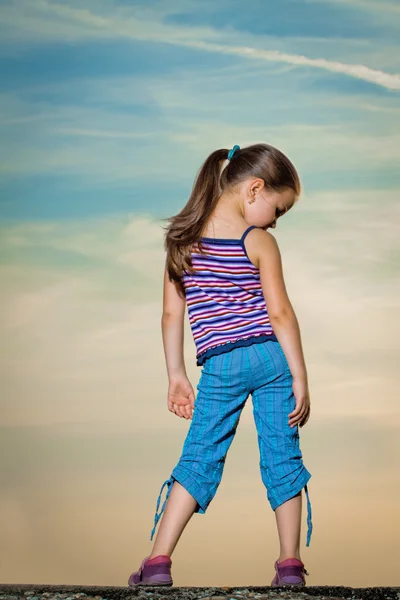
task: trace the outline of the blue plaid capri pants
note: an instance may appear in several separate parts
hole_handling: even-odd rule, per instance
[[[230,351],[209,357],[203,364],[190,427],[185,440],[181,456],[170,477],[162,486],[157,502],[154,524],[150,539],[152,539],[175,480],[187,490],[197,502],[195,513],[204,514],[215,495],[221,481],[227,453],[232,442],[248,395],[252,394],[253,414],[258,436],[261,478],[266,488],[267,498],[273,510],[305,489],[308,513],[307,518],[308,528],[306,546],[310,544],[312,528],[312,514],[307,485],[311,475],[304,465],[300,448],[298,425],[291,428],[288,423],[288,415],[294,410],[296,403],[292,388],[293,377],[279,341],[267,340],[263,342],[241,347],[235,347]],[[158,515],[162,491],[167,485],[167,494],[161,511]]]

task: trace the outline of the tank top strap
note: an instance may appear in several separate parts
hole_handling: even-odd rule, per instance
[[[243,234],[240,240],[240,244],[246,256],[251,263],[250,257],[248,255],[246,247],[244,243],[245,238],[249,232],[250,231],[255,228],[257,228],[257,227],[253,225],[249,227],[248,227]]]
[[[248,232],[254,228],[257,228],[257,226],[253,225],[247,228],[243,234],[240,240],[241,244],[243,245],[244,240],[248,233]]]

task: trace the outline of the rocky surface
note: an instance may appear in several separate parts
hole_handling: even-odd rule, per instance
[[[136,598],[143,600],[279,600],[400,600],[400,587],[350,588],[352,587],[308,586],[296,589],[281,587],[276,588],[268,587],[220,587],[216,588],[194,587],[171,587],[149,586],[134,588],[125,587],[42,585],[36,585],[0,584],[0,600],[124,600],[130,598]]]

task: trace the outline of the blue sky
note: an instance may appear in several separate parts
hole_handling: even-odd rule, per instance
[[[303,183],[310,191],[371,186],[384,189],[398,185],[399,136],[398,119],[400,79],[396,41],[400,19],[399,4],[392,2],[299,0],[275,2],[251,1],[245,4],[233,0],[218,2],[90,2],[24,0],[0,3],[1,123],[2,149],[1,217],[5,219],[71,218],[145,209],[157,217],[165,216],[165,204],[176,210],[185,201],[199,165],[213,148],[264,140],[273,142],[287,152],[301,172]],[[383,145],[385,157],[374,157],[373,147]],[[153,184],[149,194],[149,176]]]
[[[267,141],[284,151],[298,168],[304,192],[273,232],[281,252],[286,288],[299,321],[310,386],[311,416],[301,434],[304,463],[312,475],[309,487],[314,527],[310,548],[304,549],[306,522],[303,510],[302,543],[309,585],[396,586],[398,544],[399,446],[398,358],[400,350],[399,298],[400,150],[400,4],[392,0],[159,0],[155,1],[67,0],[0,0],[0,353],[0,469],[3,475],[0,497],[2,580],[24,583],[126,585],[127,576],[151,550],[149,539],[159,490],[177,462],[190,423],[167,411],[167,380],[160,325],[164,260],[162,219],[177,213],[188,199],[196,173],[207,155],[217,148]],[[250,398],[246,404],[218,494],[206,516],[194,516],[174,555],[176,585],[269,585],[274,573],[265,570],[278,557],[276,526],[259,477],[257,441]],[[195,349],[187,317],[185,323],[185,366],[195,392],[200,372],[195,363]],[[212,551],[224,558],[213,572],[206,528],[216,531]]]

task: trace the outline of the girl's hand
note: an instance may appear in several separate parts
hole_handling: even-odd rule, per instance
[[[168,394],[168,409],[180,417],[191,419],[193,414],[195,398],[195,394],[192,385],[186,376],[179,376],[170,380]]]
[[[288,422],[290,427],[293,427],[299,424],[300,428],[304,426],[308,420],[310,413],[310,402],[308,384],[302,380],[293,379],[292,387],[296,402],[296,406],[293,412],[288,415]]]

